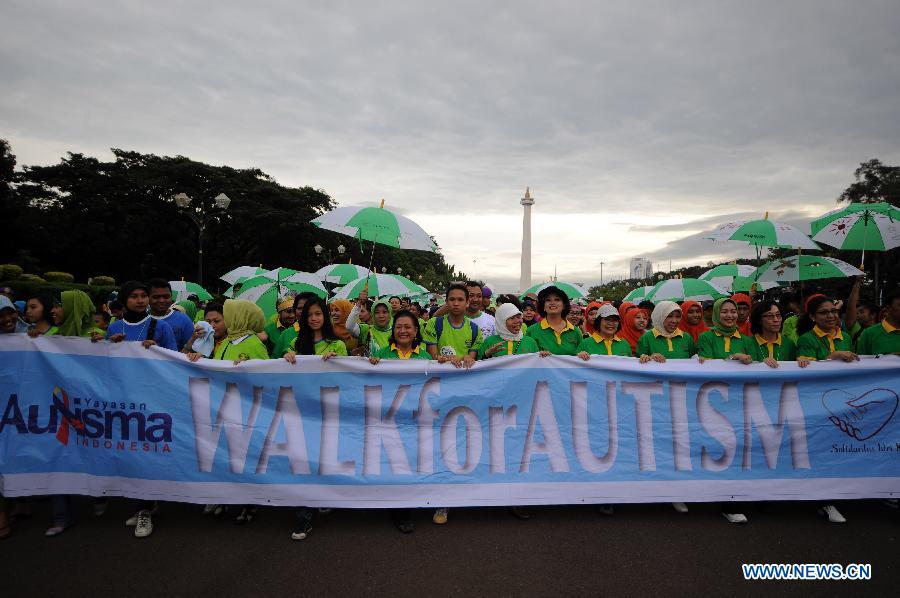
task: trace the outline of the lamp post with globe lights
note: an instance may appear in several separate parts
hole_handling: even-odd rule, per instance
[[[221,215],[225,214],[232,200],[224,193],[220,193],[215,197],[213,206],[208,210],[202,201],[192,206],[193,199],[184,192],[180,192],[172,198],[177,207],[183,214],[187,215],[197,228],[198,234],[198,268],[197,281],[198,285],[203,285],[203,239],[207,225],[212,221],[218,221]]]

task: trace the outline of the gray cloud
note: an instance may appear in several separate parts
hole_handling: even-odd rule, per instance
[[[647,2],[636,5],[574,2],[336,3],[267,2],[259,5],[231,2],[78,3],[7,0],[0,23],[0,133],[10,140],[21,164],[54,163],[66,149],[106,157],[109,146],[190,157],[210,163],[260,167],[284,184],[322,187],[345,205],[384,199],[409,215],[428,211],[474,219],[516,211],[524,185],[531,185],[539,201],[535,211],[586,214],[635,224],[629,234],[638,253],[659,245],[654,254],[679,253],[686,259],[706,257],[711,250],[690,241],[647,241],[643,232],[691,232],[677,222],[700,226],[739,213],[771,211],[821,213],[830,209],[858,163],[870,157],[900,163],[900,81],[894,75],[900,56],[897,2]],[[484,238],[485,253],[495,253],[499,277],[517,280],[518,257],[498,255],[518,245],[518,228]],[[468,257],[441,242],[449,257],[465,270]],[[641,222],[641,213],[673,222],[657,228]],[[587,247],[579,270],[592,270],[591,248]],[[447,231],[430,230],[440,241]]]

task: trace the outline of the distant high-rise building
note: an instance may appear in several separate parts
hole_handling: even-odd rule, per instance
[[[630,277],[635,279],[650,278],[653,274],[653,268],[652,263],[649,259],[641,257],[635,257],[631,259],[629,273]]]

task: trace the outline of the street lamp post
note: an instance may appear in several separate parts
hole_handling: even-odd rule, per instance
[[[198,232],[198,272],[197,281],[198,285],[203,285],[203,238],[206,227],[210,221],[218,219],[221,214],[226,212],[231,202],[230,198],[222,192],[214,198],[214,207],[207,211],[205,206],[201,203],[191,208],[192,198],[185,193],[181,192],[177,194],[172,198],[179,210],[190,218],[197,228]]]
[[[327,250],[319,244],[316,244],[313,248],[316,254],[317,258],[321,261],[329,262],[333,261],[333,255],[331,250]],[[337,253],[339,256],[338,260],[342,260],[346,249],[343,244],[339,244],[336,249]]]

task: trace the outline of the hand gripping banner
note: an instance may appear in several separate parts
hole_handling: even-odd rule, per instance
[[[774,370],[763,364],[690,360],[640,364],[635,359],[521,356],[490,359],[467,371],[429,361],[384,361],[374,366],[362,358],[301,358],[296,365],[274,361],[189,363],[183,355],[134,343],[94,344],[80,338],[29,338],[20,334],[0,337],[0,490],[6,496],[53,494],[112,495],[203,503],[242,503],[344,507],[396,507],[745,500],[808,500],[900,496],[900,357],[868,358],[856,363],[817,362],[804,369],[786,361]]]

